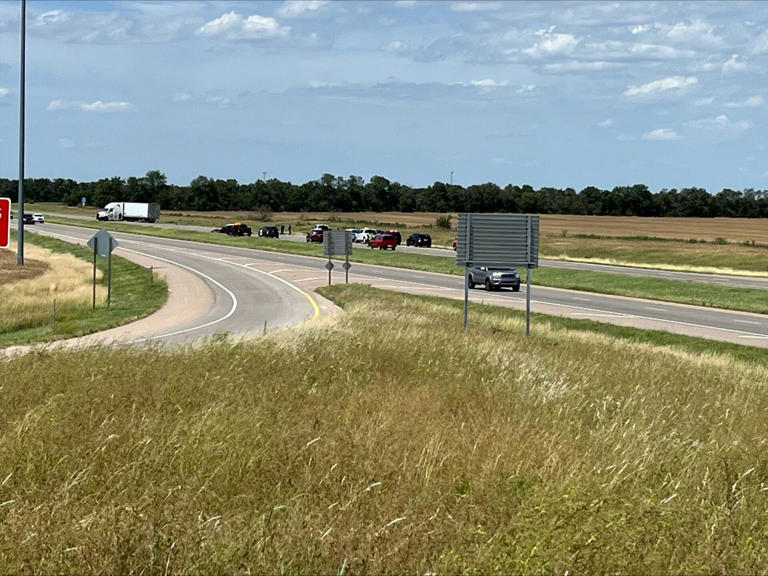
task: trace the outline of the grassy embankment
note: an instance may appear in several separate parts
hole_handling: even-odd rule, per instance
[[[214,344],[195,350],[97,349],[37,354],[34,364],[19,358],[3,365],[4,416],[0,425],[0,572],[81,573],[466,573],[604,573],[661,574],[758,573],[768,564],[765,421],[768,371],[764,363],[737,360],[709,342],[709,354],[685,351],[686,338],[669,348],[564,328],[538,316],[531,339],[524,338],[520,313],[474,306],[472,331],[463,333],[459,304],[356,287],[334,287],[325,291],[342,303],[348,313],[241,345]]]
[[[656,278],[645,278],[611,273],[541,267],[533,272],[533,281],[536,285],[712,307],[757,313],[768,313],[768,301],[764,290],[739,288],[711,284],[688,282]],[[135,225],[126,223],[98,223],[94,221],[86,224],[92,227],[103,227],[111,230],[210,243],[311,256],[322,257],[322,245],[310,244],[258,237],[232,237],[190,230]],[[357,249],[349,259],[354,262],[391,266],[423,271],[459,275],[464,271],[456,266],[454,258],[424,254]],[[746,250],[762,250],[762,260],[754,256],[750,261],[752,266],[761,266],[768,269],[768,249],[740,247]],[[595,249],[594,255],[608,255],[611,249],[617,250],[624,244],[614,241],[606,241],[599,249]],[[683,262],[693,259],[692,253],[667,252],[665,258],[679,257]],[[682,246],[692,246],[701,251],[702,246],[709,248],[709,257],[714,258],[715,252],[710,245],[682,243]],[[70,219],[50,219],[62,223],[84,225]],[[629,254],[635,255],[646,246],[641,241],[638,248]],[[724,265],[727,260],[723,255],[718,262]],[[674,244],[661,241],[662,244]]]
[[[97,308],[92,310],[92,252],[86,247],[77,246],[35,234],[26,234],[25,239],[25,266],[17,266],[16,252],[10,250],[0,251],[0,297],[3,303],[3,312],[0,318],[0,346],[36,342],[43,342],[101,331],[148,315],[162,306],[167,297],[167,287],[164,281],[151,279],[148,271],[124,259],[113,256],[111,306],[106,306],[107,290],[106,259],[97,258]],[[53,299],[57,304],[55,332],[53,324]]]

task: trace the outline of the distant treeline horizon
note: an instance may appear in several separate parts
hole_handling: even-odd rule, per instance
[[[487,212],[664,217],[731,217],[754,218],[768,217],[768,190],[746,189],[742,191],[725,188],[713,195],[701,187],[663,189],[655,193],[643,184],[616,186],[610,190],[589,186],[582,189],[545,187],[535,189],[529,185],[507,185],[503,188],[492,182],[467,186],[437,182],[427,187],[411,187],[376,175],[367,182],[360,176],[341,177],[326,173],[319,178],[300,185],[274,178],[243,184],[234,179],[213,179],[199,175],[186,186],[168,184],[165,174],[157,170],[152,170],[140,177],[115,177],[86,182],[60,178],[25,178],[25,202],[55,202],[75,206],[85,197],[88,205],[101,207],[111,201],[158,202],[163,210],[194,210],[201,211],[234,210],[269,212],[363,212]],[[0,178],[0,196],[17,201],[18,180]]]

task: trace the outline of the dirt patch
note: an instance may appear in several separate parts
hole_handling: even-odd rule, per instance
[[[8,284],[37,277],[49,270],[49,265],[45,262],[41,260],[30,259],[25,257],[23,266],[17,265],[17,255],[16,251],[6,250],[0,250],[0,284]]]

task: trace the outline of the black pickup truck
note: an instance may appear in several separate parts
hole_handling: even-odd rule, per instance
[[[232,236],[252,236],[252,229],[244,223],[236,222],[237,223],[227,224],[219,228],[212,230],[212,232],[223,233]]]

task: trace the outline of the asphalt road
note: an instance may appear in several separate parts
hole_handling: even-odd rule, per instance
[[[649,277],[690,282],[708,283],[743,288],[768,289],[768,277],[758,277],[738,275],[713,274],[646,268],[599,264],[547,259],[540,259],[539,266],[544,267],[612,273],[649,278]],[[397,251],[427,254],[446,257],[455,258],[455,252],[449,249],[439,248],[419,248],[402,245],[397,248]],[[209,226],[182,225],[158,222],[153,224],[134,223],[138,226],[146,226],[185,229],[206,232],[210,232],[213,228]],[[282,239],[298,242],[305,242],[305,232],[290,235],[282,235]],[[50,214],[63,217],[87,220],[93,222],[93,217],[81,217],[64,214]],[[369,249],[365,244],[353,244],[355,249]]]
[[[236,334],[259,332],[266,320],[268,329],[298,322],[317,315],[322,307],[311,291],[329,281],[324,259],[316,258],[120,233],[114,233],[122,250],[156,259],[159,265],[184,267],[207,285],[214,297],[205,313],[194,318],[180,317],[175,328],[151,336],[158,340],[185,341],[220,332]],[[534,270],[531,297],[531,311],[635,327],[655,329],[768,348],[768,316],[557,289],[536,286]],[[378,287],[413,293],[463,298],[463,278],[454,276],[353,263],[349,276],[350,282],[367,283]],[[526,288],[524,284],[520,292],[488,292],[478,289],[470,290],[470,300],[524,310]],[[85,241],[95,231],[76,227],[46,224],[36,230]],[[339,262],[333,273],[333,283],[344,282],[344,274]]]
[[[180,269],[188,274],[184,282],[190,282],[193,278],[206,286],[204,291],[195,291],[186,306],[172,320],[172,325],[155,323],[155,328],[139,335],[133,334],[129,342],[160,341],[167,343],[183,344],[225,333],[232,335],[245,336],[301,322],[319,315],[320,308],[315,297],[279,277],[251,266],[247,259],[242,259],[225,250],[217,250],[215,246],[207,246],[205,250],[200,250],[200,244],[171,243],[143,236],[113,233],[119,244],[116,254],[151,265],[161,273],[168,268]],[[27,232],[48,234],[72,242],[84,243],[96,232],[91,229],[45,223]],[[198,305],[199,299],[204,301],[203,306]]]

